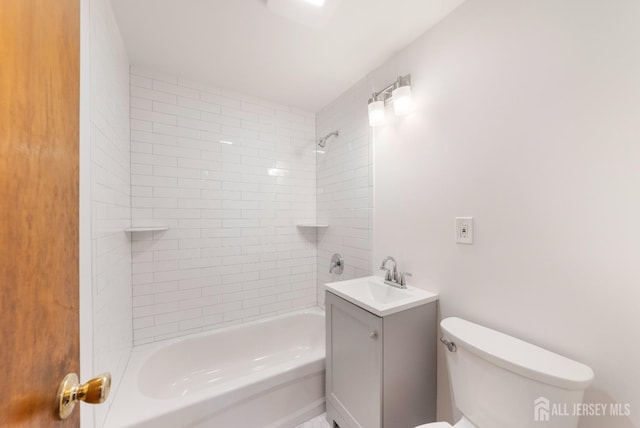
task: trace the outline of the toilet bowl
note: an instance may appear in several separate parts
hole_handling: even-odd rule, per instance
[[[549,403],[560,403],[570,408],[582,402],[584,391],[591,383],[594,375],[590,367],[516,338],[462,319],[453,317],[444,319],[441,323],[443,334],[441,341],[447,345],[446,356],[448,371],[455,404],[463,416],[453,427],[444,421],[421,425],[417,428],[539,428],[541,420],[545,420],[545,428],[577,428],[579,415],[554,416],[549,414]]]

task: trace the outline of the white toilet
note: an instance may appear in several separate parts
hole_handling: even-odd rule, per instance
[[[590,367],[510,336],[459,318],[447,318],[440,323],[445,336],[441,340],[445,343],[448,368],[455,404],[464,416],[455,424],[454,428],[577,428],[579,416],[573,411],[574,405],[582,402],[584,390],[592,383],[594,374]],[[437,422],[419,426],[415,428],[452,428],[449,423]],[[561,408],[560,412],[552,411]]]

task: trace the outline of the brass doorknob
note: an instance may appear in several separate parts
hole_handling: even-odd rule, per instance
[[[94,378],[83,384],[79,384],[78,376],[74,373],[69,373],[63,380],[59,387],[57,396],[59,401],[59,417],[64,420],[71,414],[77,402],[82,401],[93,404],[103,403],[107,398],[109,394],[111,385],[111,375],[108,373],[104,373],[99,376]]]

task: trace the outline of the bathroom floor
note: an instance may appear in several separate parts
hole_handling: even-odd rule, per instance
[[[324,412],[323,414],[318,416],[299,425],[295,428],[330,428],[329,424],[326,420],[326,415]]]

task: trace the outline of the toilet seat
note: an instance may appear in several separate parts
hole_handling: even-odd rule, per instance
[[[470,422],[467,418],[463,416],[457,423],[453,426],[446,422],[437,422],[425,424],[415,427],[416,428],[478,428]]]

